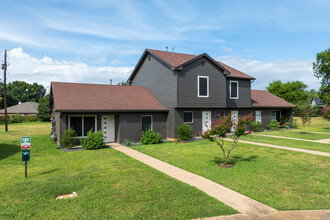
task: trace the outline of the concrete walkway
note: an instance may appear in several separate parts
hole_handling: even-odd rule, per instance
[[[253,214],[240,214],[225,216],[220,216],[208,218],[203,218],[206,220],[326,220],[330,219],[330,210],[300,210],[298,211],[280,211],[271,213],[261,214],[257,213]]]
[[[195,187],[218,200],[244,214],[259,213],[271,213],[277,211],[277,210],[252,199],[223,186],[205,178],[184,170],[139,152],[127,147],[117,144],[109,144],[112,148],[124,153],[131,157],[156,169],[176,179]]]
[[[269,137],[277,138],[286,139],[296,140],[309,142],[320,143],[328,143],[329,140],[330,142],[330,139],[324,139],[316,140],[312,140],[297,138],[291,137],[279,136],[273,135],[257,134],[254,133],[250,135],[260,136]]]
[[[325,156],[330,157],[330,153],[317,151],[310,150],[304,149],[295,148],[282,146],[269,144],[263,143],[254,142],[250,141],[240,140],[237,142],[242,143],[243,143],[255,145],[269,147],[280,149],[295,151],[300,152],[312,154],[317,155]],[[224,140],[231,141],[233,140],[229,138],[224,138]]]
[[[326,132],[321,132],[307,131],[303,131],[306,132],[310,133],[323,134],[329,134],[330,136],[330,133]],[[302,132],[302,130],[288,130],[288,132]]]

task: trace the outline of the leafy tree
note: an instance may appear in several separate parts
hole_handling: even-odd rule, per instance
[[[329,105],[330,103],[330,48],[329,48],[324,51],[317,53],[316,58],[316,62],[313,63],[313,70],[315,74],[314,75],[319,79],[321,79],[320,98]]]
[[[226,116],[221,117],[219,114],[219,120],[213,120],[212,122],[213,124],[211,129],[203,133],[202,136],[203,139],[207,139],[212,142],[215,142],[221,149],[223,153],[223,162],[222,166],[226,167],[227,166],[227,162],[231,151],[234,149],[238,142],[239,137],[242,136],[247,135],[246,130],[246,125],[250,123],[253,119],[252,118],[252,112],[251,114],[243,116],[244,117],[239,117],[237,122],[233,122],[231,119],[231,113]],[[233,142],[231,146],[228,151],[227,156],[224,147],[224,139],[229,131],[230,131],[232,127],[235,130],[232,136]]]
[[[46,96],[40,99],[39,98],[38,112],[37,117],[43,121],[50,121],[51,115],[51,111],[49,105],[49,94],[46,95]]]
[[[45,96],[46,90],[43,85],[40,85],[36,83],[30,84],[23,81],[15,81],[13,82],[8,84],[7,87],[7,106],[9,107],[15,105],[20,101],[24,102],[29,101],[39,102],[39,99]],[[3,97],[4,95],[3,92],[3,83],[0,83],[0,97],[4,98]],[[2,109],[4,106],[3,99],[1,100],[0,101],[0,108]]]
[[[296,106],[302,105],[307,101],[308,101],[309,96],[309,92],[306,90],[308,86],[302,82],[300,81],[289,81],[285,83],[279,80],[278,80],[271,82],[268,87],[265,88],[271,93],[293,104],[298,105]]]
[[[117,83],[117,85],[130,86],[131,84],[130,83],[126,81],[122,81],[122,82]]]
[[[305,128],[307,124],[308,126],[311,122],[313,110],[312,110],[311,106],[307,105],[305,105],[300,114],[300,118],[302,122],[303,126],[303,131]]]

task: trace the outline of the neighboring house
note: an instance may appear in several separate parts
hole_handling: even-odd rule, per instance
[[[38,112],[38,103],[34,102],[25,102],[23,103],[19,102],[18,104],[7,108],[7,114],[10,115],[18,114],[22,116],[36,116]],[[0,111],[0,115],[4,115],[4,109],[1,109]]]
[[[314,97],[312,99],[311,106],[317,106],[322,107],[326,106],[325,103],[322,102],[320,98]]]
[[[103,130],[107,142],[122,142],[126,139],[133,141],[139,141],[142,131],[150,127],[155,131],[161,133],[163,138],[176,138],[176,126],[187,122],[193,127],[195,136],[207,130],[218,116],[231,113],[233,121],[242,115],[253,113],[255,119],[262,123],[264,127],[273,119],[279,120],[281,116],[285,116],[291,122],[293,115],[292,110],[295,106],[266,91],[260,90],[251,90],[251,84],[255,78],[215,60],[205,53],[197,56],[193,55],[146,49],[128,80],[132,86],[120,86],[70,83],[51,83],[51,104],[53,111],[53,132],[58,138],[58,143],[65,129],[71,127],[75,129],[80,137],[86,136],[87,131],[91,129],[98,130]]]

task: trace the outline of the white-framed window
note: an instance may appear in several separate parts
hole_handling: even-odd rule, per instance
[[[272,119],[279,121],[281,116],[281,111],[277,110],[278,111],[272,111]]]
[[[91,130],[92,129],[95,133],[97,130],[97,116],[95,115],[72,115],[68,117],[68,128],[75,130],[79,138],[83,138],[87,136],[87,132]]]
[[[230,99],[238,99],[239,97],[239,82],[237,81],[230,81]]]
[[[272,111],[272,119],[276,120],[276,111]]]
[[[149,129],[149,127],[152,131],[153,130],[152,115],[142,115],[141,120],[142,127],[142,131],[145,131]]]
[[[184,123],[193,123],[193,112],[191,111],[185,111],[184,114]]]
[[[209,77],[207,76],[198,76],[198,85],[197,83],[198,91],[198,97],[209,97]]]
[[[255,114],[256,116],[256,120],[255,118],[256,122],[261,122],[261,111],[256,111]]]

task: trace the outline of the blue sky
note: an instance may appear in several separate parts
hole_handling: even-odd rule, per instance
[[[165,50],[165,46],[174,47],[176,52],[195,54],[207,53],[214,58],[257,78],[253,85],[254,89],[263,89],[273,80],[301,80],[314,89],[318,89],[319,81],[313,76],[312,65],[317,53],[330,47],[330,1],[321,0],[305,1],[204,1],[156,1],[129,1],[83,0],[63,1],[59,0],[37,1],[12,1],[2,1],[2,10],[0,16],[0,51],[8,50],[11,65],[8,69],[10,75],[9,80],[23,80],[40,83],[48,86],[51,81],[85,82],[92,83],[108,83],[110,78],[115,82],[126,80],[145,48]]]

